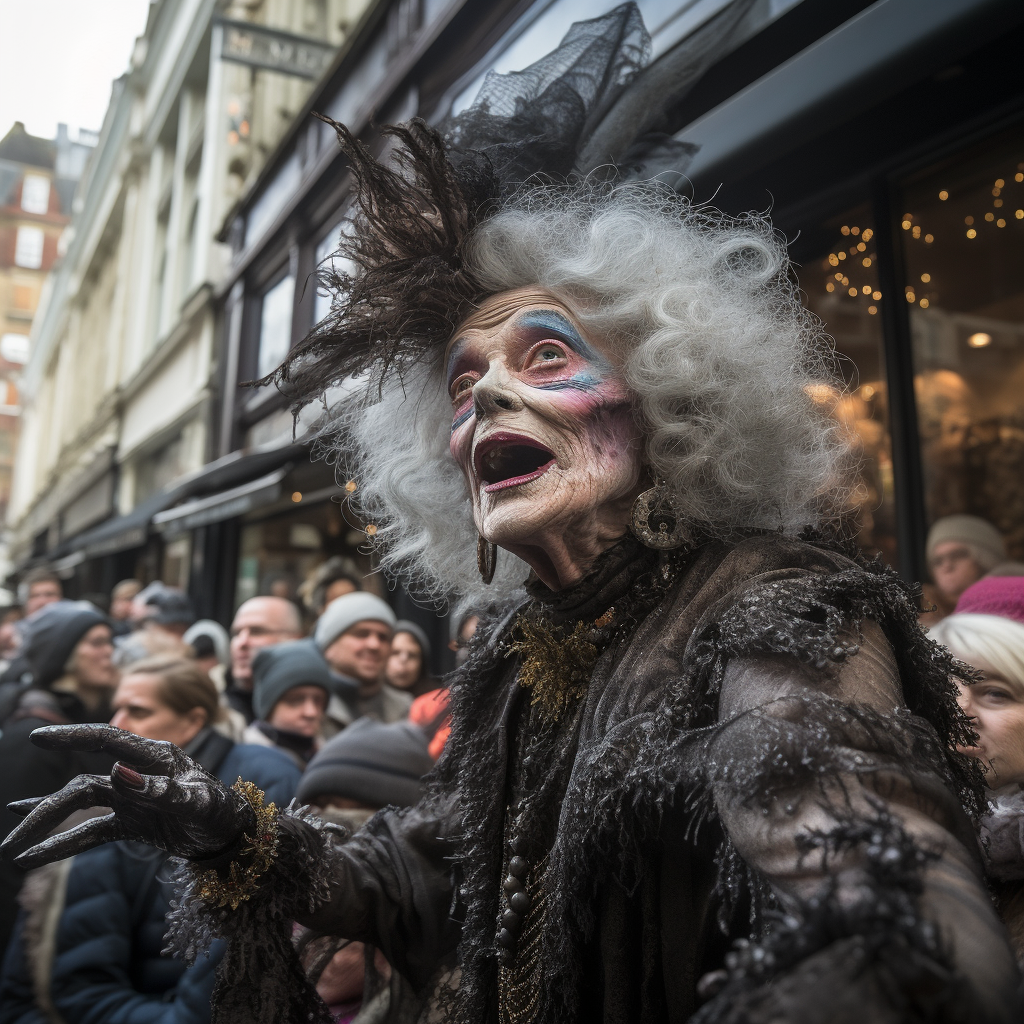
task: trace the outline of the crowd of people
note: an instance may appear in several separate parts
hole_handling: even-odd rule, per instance
[[[0,791],[5,836],[19,820],[5,804],[55,791],[80,774],[108,775],[114,760],[101,752],[58,753],[33,746],[28,735],[40,725],[105,722],[139,736],[173,743],[227,785],[240,778],[253,782],[280,807],[297,798],[328,821],[356,830],[381,806],[414,806],[449,733],[447,692],[430,673],[431,647],[426,631],[413,622],[399,620],[386,602],[329,563],[305,587],[304,608],[281,596],[258,596],[241,604],[228,630],[213,620],[197,620],[187,595],[163,584],[124,580],[108,599],[65,600],[59,577],[43,569],[29,572],[20,589],[21,605],[6,609],[0,622]],[[0,1024],[91,1021],[196,1024],[210,1020],[215,971],[224,947],[219,939],[190,968],[163,952],[164,921],[173,893],[168,855],[138,842],[111,843],[25,873],[8,860],[0,861],[0,939],[7,947],[0,979]],[[982,820],[983,849],[993,891],[1019,960],[1024,966],[1024,566],[1008,560],[1002,540],[990,524],[966,514],[938,521],[928,535],[927,556],[932,582],[926,585],[920,620],[933,638],[976,672],[959,697],[978,735],[971,753],[985,762],[991,794],[989,812]],[[367,1023],[383,1019],[389,990],[378,983],[391,970],[378,952],[370,951],[376,987],[367,985],[364,944],[351,941],[334,953],[316,988],[337,1021]],[[479,617],[462,615],[451,644],[461,665]],[[61,824],[66,829],[107,810],[96,806]]]
[[[213,620],[197,620],[187,594],[158,582],[121,581],[108,596],[66,601],[59,577],[43,568],[31,571],[21,585],[21,605],[7,610],[0,625],[0,800],[4,836],[19,821],[6,804],[55,791],[79,775],[109,775],[114,760],[101,752],[77,754],[43,750],[28,739],[42,725],[105,722],[138,736],[173,743],[228,786],[240,778],[255,783],[280,808],[296,798],[326,819],[356,830],[380,807],[415,805],[447,735],[447,695],[430,672],[431,646],[422,627],[397,618],[389,605],[328,562],[306,588],[304,608],[281,596],[257,596],[240,605],[228,630]],[[26,873],[8,860],[0,861],[0,942],[7,950],[0,976],[0,1022],[86,1021],[193,1024],[209,1021],[216,966],[224,950],[218,941],[191,968],[161,952],[172,891],[167,853],[122,840]],[[364,948],[352,942],[335,953],[317,989],[340,1021],[379,1019],[380,994],[364,1005]],[[99,805],[64,823],[65,829],[108,811]],[[466,616],[454,644],[468,640],[477,617]]]

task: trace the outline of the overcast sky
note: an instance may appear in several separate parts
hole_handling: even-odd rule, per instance
[[[23,121],[31,134],[54,138],[58,122],[68,123],[74,138],[79,128],[98,130],[109,102],[112,82],[127,69],[134,40],[144,29],[150,0],[0,0],[0,137],[6,134],[15,120]]]

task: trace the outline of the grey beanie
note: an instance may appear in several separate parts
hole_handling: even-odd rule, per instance
[[[325,690],[329,696],[333,689],[329,669],[322,655],[315,645],[309,639],[281,643],[261,649],[254,659],[252,669],[253,693],[253,708],[256,719],[265,721],[275,705],[290,689],[300,686],[316,686]]]
[[[417,624],[409,620],[399,620],[396,625],[395,629],[395,633],[405,632],[412,636],[417,642],[421,649],[424,673],[431,656],[431,646],[427,635],[424,629]]]
[[[318,620],[314,632],[315,643],[324,652],[341,635],[359,622],[368,621],[381,621],[393,629],[397,623],[396,617],[389,605],[380,598],[367,592],[354,592],[337,598],[328,605]]]
[[[428,751],[428,739],[423,731],[408,721],[384,724],[369,718],[360,718],[333,738],[314,756],[299,783],[297,798],[302,803],[314,802],[316,798],[329,794],[348,798],[375,808],[391,805],[405,807],[417,803],[423,792],[422,777],[432,769],[434,763]]]
[[[940,518],[932,526],[927,537],[926,552],[930,559],[937,544],[949,541],[955,541],[972,544],[990,556],[993,565],[1006,560],[1007,554],[1004,539],[995,526],[986,520],[973,515],[957,514]]]

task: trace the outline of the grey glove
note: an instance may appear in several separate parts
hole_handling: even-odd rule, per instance
[[[8,807],[16,813],[27,815],[0,846],[6,855],[21,851],[14,861],[27,870],[115,840],[139,840],[186,859],[203,860],[230,852],[255,824],[255,815],[243,797],[227,787],[172,743],[146,739],[107,724],[40,727],[31,733],[33,743],[50,750],[105,751],[120,758],[109,776],[79,775],[55,795],[12,802]],[[109,806],[113,812],[47,838],[50,832],[75,811],[94,806]]]

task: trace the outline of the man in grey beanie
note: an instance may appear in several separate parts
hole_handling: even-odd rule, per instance
[[[314,640],[335,677],[335,696],[328,707],[328,715],[338,728],[342,728],[364,715],[386,723],[406,719],[412,698],[387,684],[384,679],[384,672],[397,619],[389,605],[377,596],[366,592],[357,592],[338,597],[327,606],[315,627]]]

